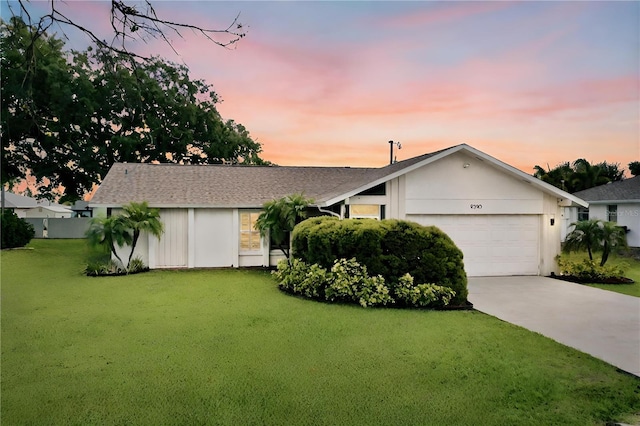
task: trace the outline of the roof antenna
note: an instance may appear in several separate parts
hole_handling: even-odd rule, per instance
[[[399,151],[401,148],[401,143],[399,142],[395,142],[391,140],[389,141],[390,147],[390,165],[395,164],[393,163],[397,162],[397,158],[394,158],[393,150],[394,145],[396,145]]]

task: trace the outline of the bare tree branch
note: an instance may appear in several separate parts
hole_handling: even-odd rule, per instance
[[[188,23],[182,23],[160,18],[150,0],[145,0],[140,5],[132,1],[118,0],[110,0],[110,22],[113,33],[111,43],[101,39],[92,29],[78,21],[70,18],[57,7],[61,0],[50,0],[48,13],[39,18],[37,22],[33,20],[26,5],[30,0],[18,0],[20,8],[18,14],[11,10],[12,15],[21,15],[29,25],[35,27],[34,40],[55,24],[60,28],[64,35],[68,39],[63,27],[74,28],[84,33],[98,46],[129,57],[146,61],[149,57],[137,53],[128,47],[129,43],[137,40],[146,42],[151,39],[160,39],[166,43],[176,55],[180,56],[167,35],[167,30],[183,39],[182,31],[189,30],[204,37],[215,45],[225,48],[231,48],[246,35],[243,24],[239,22],[240,14],[236,16],[226,28],[216,29],[202,27]]]

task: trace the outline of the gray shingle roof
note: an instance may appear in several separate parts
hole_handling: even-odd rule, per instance
[[[120,205],[135,201],[146,201],[153,206],[200,207],[259,207],[267,201],[295,193],[302,193],[320,205],[325,201],[370,184],[375,181],[419,162],[444,150],[412,158],[380,168],[320,167],[256,166],[224,165],[199,165],[116,163],[112,167],[91,200],[91,205]]]
[[[36,199],[29,197],[16,194],[3,190],[5,198],[5,208],[30,208],[37,207],[38,203]]]
[[[633,200],[640,201],[640,175],[632,178],[606,184],[580,191],[573,194],[578,197],[589,202],[610,201],[631,201]]]

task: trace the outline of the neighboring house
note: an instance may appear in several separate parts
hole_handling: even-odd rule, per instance
[[[253,226],[264,202],[295,193],[314,199],[313,210],[341,217],[397,218],[410,220],[426,225],[436,225],[448,234],[464,253],[467,273],[471,276],[548,274],[556,269],[554,258],[560,251],[560,220],[563,206],[587,207],[586,202],[467,145],[463,144],[378,168],[146,164],[114,164],[90,202],[91,207],[115,214],[124,203],[145,201],[158,209],[166,231],[160,240],[152,237],[141,238],[135,252],[152,268],[232,267],[272,265],[279,259]]]
[[[93,215],[92,209],[89,207],[89,203],[87,201],[79,200],[74,203],[74,204],[71,208],[73,212],[73,217],[78,217],[78,218],[82,217],[91,218]]]
[[[565,221],[567,228],[563,234],[563,238],[572,228],[570,224],[579,220],[596,219],[615,222],[619,225],[626,228],[628,245],[632,247],[640,247],[640,175],[632,178],[605,184],[572,194],[590,203],[588,208],[571,207],[567,209]]]
[[[25,218],[71,218],[73,213],[71,209],[65,206],[47,201],[48,200],[37,200],[33,198],[19,195],[4,191],[3,190],[5,199],[5,208],[13,210],[18,217]]]

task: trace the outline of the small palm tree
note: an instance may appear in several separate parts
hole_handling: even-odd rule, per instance
[[[123,220],[122,216],[112,216],[110,217],[98,217],[91,219],[89,228],[86,235],[90,244],[96,246],[108,247],[111,253],[119,260],[121,265],[125,265],[116,250],[116,245],[121,246],[132,244],[132,236],[129,230],[127,223]]]
[[[160,220],[159,209],[149,208],[147,201],[140,203],[131,202],[130,204],[123,206],[124,214],[122,217],[128,227],[133,233],[131,241],[131,251],[128,258],[127,268],[128,270],[138,240],[141,232],[146,232],[159,238],[164,232],[163,224]]]
[[[618,226],[613,222],[602,222],[601,231],[602,259],[601,259],[600,266],[604,266],[608,259],[611,250],[617,247],[627,247],[626,234],[623,228]]]
[[[305,198],[302,194],[295,194],[267,202],[263,206],[263,210],[256,222],[255,226],[264,238],[268,234],[274,242],[289,260],[289,250],[286,242],[297,223],[306,217],[306,209],[313,200]]]
[[[608,259],[612,249],[616,247],[626,247],[626,236],[624,230],[616,225],[614,222],[605,222],[595,219],[590,220],[580,221],[571,224],[574,228],[566,237],[563,248],[564,252],[587,250],[590,260],[593,260],[592,252],[602,252],[600,266],[604,266]]]

